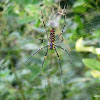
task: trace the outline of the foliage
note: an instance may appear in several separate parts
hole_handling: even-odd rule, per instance
[[[0,100],[100,100],[95,96],[100,96],[100,56],[100,0],[5,0],[1,0],[0,3]],[[57,14],[60,13],[64,13],[66,17],[65,22],[66,20],[66,26],[62,35],[59,39],[59,43],[63,38],[65,40],[59,44],[57,44],[69,51],[72,57],[72,63],[71,65],[69,57],[66,52],[59,49],[57,50],[61,59],[61,63],[63,72],[62,79],[62,84],[60,84],[60,67],[56,53],[52,50],[49,50],[48,55],[46,60],[41,74],[37,82],[36,81],[38,77],[43,60],[46,51],[46,47],[35,55],[26,63],[25,62],[36,50],[48,43],[46,33],[41,20],[41,10],[43,11],[44,19],[43,19],[47,27],[47,33],[50,34],[50,29],[54,24],[55,29],[56,39],[62,29],[64,24],[64,19],[63,14]],[[52,25],[50,25],[50,18],[52,22]],[[39,40],[35,38],[42,38]],[[65,6],[65,11],[63,10]],[[42,39],[43,37],[44,41]]]

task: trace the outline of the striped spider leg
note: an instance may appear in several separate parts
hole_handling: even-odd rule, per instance
[[[71,56],[66,49],[63,48],[59,46],[55,45],[54,44],[54,48],[56,52],[59,62],[60,66],[60,71],[61,69],[60,74],[60,84],[61,84],[62,72],[62,70],[60,58],[58,53],[56,49],[56,47],[60,48],[66,52],[69,56],[71,61],[71,65],[72,64],[72,60]]]
[[[47,40],[49,40],[46,27],[44,20],[43,13],[41,9],[41,20],[45,29],[46,34],[47,36]],[[35,36],[36,39],[41,40],[45,42],[47,42],[42,38],[38,38]]]
[[[57,56],[59,60],[60,68],[61,72],[60,70],[60,84],[61,84],[62,72],[62,70],[60,58],[58,53],[54,45],[54,48],[56,52]]]
[[[65,28],[66,24],[65,18],[66,18],[64,14],[64,25],[62,30],[58,37],[57,37],[55,41],[57,41],[63,32]]]
[[[47,36],[48,41],[49,40],[47,32],[46,26],[43,19],[43,17],[44,19],[43,14],[41,9],[41,16],[43,25],[45,29]]]
[[[50,44],[46,45],[39,49],[28,58],[25,62],[25,65],[32,57],[33,56],[42,49],[49,46],[49,45]],[[37,82],[40,76],[44,63],[48,52],[48,47],[45,55],[44,58],[41,69],[40,68],[40,72],[36,81]]]
[[[40,68],[40,72],[37,79],[35,83],[37,82],[40,76],[41,72],[43,68],[44,63],[47,56],[48,51],[48,47],[45,55],[44,58],[41,69]]]
[[[39,51],[44,48],[48,46],[49,45],[47,45],[43,46],[43,47],[39,49],[28,58],[25,62],[25,65],[32,57],[33,56]]]
[[[54,46],[59,48],[63,50],[67,53],[70,58],[71,63],[72,65],[72,60],[71,56],[67,50],[59,46],[55,45]]]

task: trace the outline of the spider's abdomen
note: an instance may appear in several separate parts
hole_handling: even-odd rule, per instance
[[[50,42],[54,42],[55,40],[55,32],[53,27],[50,31]]]

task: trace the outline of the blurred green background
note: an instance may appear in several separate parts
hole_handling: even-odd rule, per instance
[[[100,0],[0,0],[0,100],[100,100]],[[66,24],[63,35],[58,39],[59,43],[63,38],[65,40],[58,44],[62,47],[68,50],[72,57],[72,64],[70,63],[70,59],[66,52],[62,50],[57,48],[57,50],[61,59],[61,64],[63,72],[62,79],[62,84],[60,84],[60,65],[56,54],[54,50],[49,50],[47,58],[44,64],[42,72],[37,82],[36,81],[38,77],[42,64],[46,50],[46,48],[43,49],[35,55],[25,64],[25,61],[37,50],[48,43],[45,30],[42,23],[41,18],[41,10],[43,11],[44,19],[43,19],[47,27],[48,35],[50,34],[50,30],[53,26],[55,29],[56,38],[60,33],[64,24],[64,20],[63,13],[66,17]],[[35,37],[39,38],[44,39],[44,41],[36,39]],[[65,11],[64,9],[65,6]]]

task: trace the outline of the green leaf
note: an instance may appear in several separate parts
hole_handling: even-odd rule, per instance
[[[84,13],[87,9],[87,8],[83,6],[79,6],[75,8],[74,7],[73,11],[79,13]]]
[[[90,68],[91,69],[95,70],[100,71],[100,62],[96,60],[88,58],[82,60],[85,65],[86,66]]]
[[[79,0],[75,2],[73,6],[74,8],[79,6],[83,6],[85,3],[85,1],[83,0]]]

